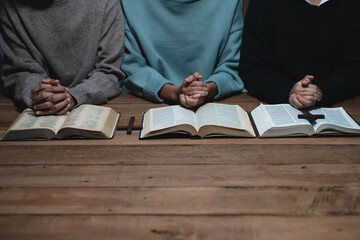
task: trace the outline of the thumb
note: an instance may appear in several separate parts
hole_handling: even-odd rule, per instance
[[[59,80],[50,79],[49,84],[53,86],[57,86],[59,84]]]
[[[194,75],[193,75],[191,75],[185,79],[186,84],[187,83],[191,83],[198,80],[197,79]]]
[[[200,73],[196,72],[192,75],[198,80],[202,79],[202,75]]]
[[[314,76],[310,75],[308,75],[304,77],[305,78],[301,80],[302,87],[307,87],[311,84],[314,79]]]

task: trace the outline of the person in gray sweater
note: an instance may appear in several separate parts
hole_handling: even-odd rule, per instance
[[[10,95],[20,108],[30,107],[34,109],[37,115],[64,114],[79,104],[102,104],[107,102],[109,98],[119,95],[121,91],[121,83],[125,76],[120,69],[124,51],[124,25],[121,7],[118,0],[79,0],[75,1],[65,0],[13,0],[2,3],[0,7],[0,45],[4,55],[3,64],[1,73],[5,92]]]

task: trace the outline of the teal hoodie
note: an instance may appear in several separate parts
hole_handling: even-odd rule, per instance
[[[243,89],[243,83],[238,74],[243,25],[241,6],[241,0],[121,0],[125,21],[125,52],[122,69],[126,73],[127,77],[124,82],[125,89],[129,90],[136,95],[155,102],[164,102],[159,98],[158,93],[165,84],[180,86],[184,81],[184,79],[195,72],[199,72],[203,77],[202,81],[207,83],[212,82],[217,83],[218,93],[215,99],[239,92]]]

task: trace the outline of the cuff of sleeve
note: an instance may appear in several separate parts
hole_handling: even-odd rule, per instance
[[[273,103],[288,103],[289,101],[289,95],[294,85],[292,84],[295,84],[290,82],[288,83],[284,83],[283,85],[276,88],[272,91],[267,92],[269,93],[268,99],[265,99],[266,102]]]
[[[22,85],[18,87],[23,89],[19,91],[21,95],[16,97],[15,96],[15,100],[21,100],[26,106],[27,107],[32,107],[32,105],[30,101],[32,96],[30,96],[31,90],[41,84],[41,80],[45,78],[44,76],[40,75],[35,75],[35,74],[29,77],[25,80],[23,85]]]
[[[331,106],[337,103],[354,97],[360,94],[359,89],[360,91],[360,81],[355,77],[351,71],[347,72],[343,72],[334,74],[330,76],[319,79],[315,79],[314,84],[321,90],[323,95],[321,101],[317,104],[320,106]]]
[[[145,86],[144,92],[144,96],[145,98],[150,100],[150,101],[162,103],[164,102],[164,100],[160,98],[158,94],[165,84],[173,84],[168,81],[167,79],[163,78],[158,78],[156,82],[152,81],[149,81]]]
[[[339,87],[329,87],[327,88],[319,84],[318,85],[319,89],[321,89],[323,95],[322,96],[322,100],[316,104],[319,106],[331,106],[338,102],[340,102],[348,98],[354,97],[351,94],[347,93],[342,89]]]
[[[80,105],[87,103],[87,98],[86,96],[81,89],[73,88],[69,88],[68,91],[71,95],[73,98],[75,103],[74,108],[79,106]]]
[[[27,87],[23,90],[21,96],[22,94],[21,98],[22,96],[22,101],[24,102],[27,107],[32,107],[32,105],[30,101],[31,101],[31,98],[30,93],[33,88],[37,86],[30,86],[28,87]]]
[[[205,82],[206,83],[214,82],[217,86],[218,93],[215,97],[215,100],[222,98],[228,95],[236,93],[240,93],[244,88],[244,84],[240,78],[241,77],[239,77],[235,79],[230,75],[225,73],[219,73],[209,77]]]

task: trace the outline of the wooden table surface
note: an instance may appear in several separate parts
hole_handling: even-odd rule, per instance
[[[41,240],[60,239],[117,239],[165,239],[170,240],[193,239],[240,239],[253,240],[263,239],[290,240],[298,239],[355,240],[360,239],[360,137],[335,138],[331,137],[305,138],[253,139],[233,138],[197,140],[184,139],[138,140],[139,131],[129,135],[124,132],[117,132],[113,140],[68,140],[0,142],[0,240],[11,240],[32,239]],[[136,117],[136,124],[140,124],[141,113],[153,107],[166,106],[148,102],[127,94],[123,94],[106,104],[122,113],[119,125],[126,125],[131,115]],[[18,114],[10,100],[0,96],[0,134],[2,134]],[[222,101],[223,103],[238,104],[249,112],[257,106],[260,102],[244,93]],[[360,123],[360,97],[340,104]]]

